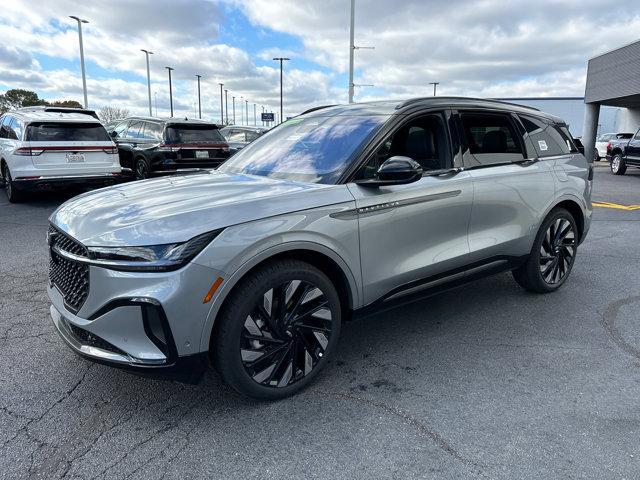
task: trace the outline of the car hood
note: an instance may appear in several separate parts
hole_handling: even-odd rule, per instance
[[[324,185],[281,180],[249,175],[233,175],[210,171],[203,173],[166,177],[111,187],[81,195],[66,202],[51,215],[50,221],[64,232],[88,246],[138,246],[182,242],[205,232],[262,218],[328,205],[355,201],[345,185]]]

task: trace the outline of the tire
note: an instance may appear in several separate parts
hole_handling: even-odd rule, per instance
[[[144,158],[137,158],[135,164],[135,176],[136,180],[141,180],[148,179],[150,170],[149,166],[147,162]]]
[[[532,250],[526,262],[520,267],[512,272],[516,282],[526,290],[537,293],[548,293],[556,290],[562,286],[570,274],[574,263],[578,245],[578,229],[574,218],[566,209],[556,208],[547,217],[540,228],[533,245]]]
[[[620,153],[613,155],[610,165],[611,173],[615,175],[624,175],[626,171],[627,167],[622,155]]]
[[[594,161],[596,162],[600,161],[601,157],[600,157],[598,152],[596,148],[596,150],[594,156]]]
[[[273,261],[250,274],[232,291],[218,319],[212,345],[214,363],[224,380],[240,394],[260,400],[276,400],[290,396],[307,386],[324,367],[336,349],[341,325],[341,302],[335,287],[328,277],[316,267],[301,261],[291,259]]]
[[[25,194],[21,191],[16,188],[11,176],[10,172],[7,166],[5,165],[2,170],[2,175],[4,180],[5,192],[10,203],[19,203],[25,200]]]

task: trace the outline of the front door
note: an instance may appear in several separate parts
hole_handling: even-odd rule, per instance
[[[468,252],[467,231],[473,196],[471,177],[468,173],[451,171],[453,152],[444,115],[439,113],[420,116],[402,125],[383,142],[355,178],[371,178],[383,161],[392,156],[407,156],[421,164],[425,172],[421,179],[411,184],[380,187],[365,187],[352,183],[348,185],[356,200],[359,228],[364,300],[367,304],[400,290],[406,290],[439,273],[461,267]]]
[[[627,163],[632,164],[640,164],[640,129],[629,142],[627,146],[626,151]]]

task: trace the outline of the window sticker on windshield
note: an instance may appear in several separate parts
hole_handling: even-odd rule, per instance
[[[540,150],[542,151],[546,151],[548,150],[548,146],[545,140],[539,140],[538,142]]]
[[[284,125],[293,125],[301,123],[304,120],[302,119],[291,119],[284,122]]]

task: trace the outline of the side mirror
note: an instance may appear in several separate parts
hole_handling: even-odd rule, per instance
[[[391,185],[399,185],[412,183],[422,178],[423,170],[419,163],[408,157],[404,156],[393,156],[386,160],[379,168],[376,175],[376,178],[359,180],[355,182],[357,185],[375,187]]]
[[[109,132],[110,137],[112,138],[116,138],[118,135],[116,131],[114,130],[113,130]]]

